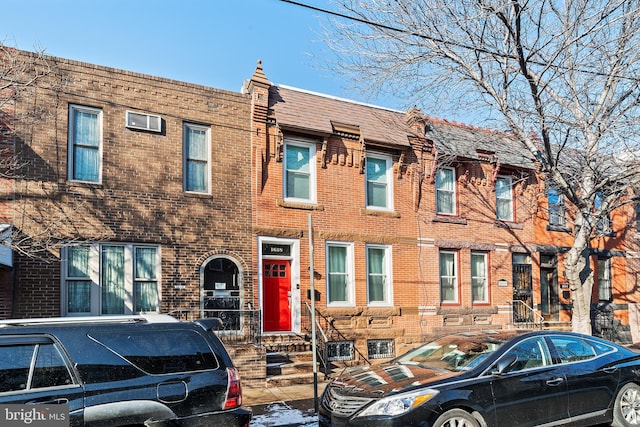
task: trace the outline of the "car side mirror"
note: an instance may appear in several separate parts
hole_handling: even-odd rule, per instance
[[[506,373],[514,366],[518,359],[516,355],[512,354],[508,354],[500,359],[494,367],[494,369],[490,372],[494,375],[500,375]]]

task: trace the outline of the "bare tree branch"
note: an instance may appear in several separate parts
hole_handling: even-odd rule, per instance
[[[590,332],[589,305],[593,280],[587,257],[590,239],[598,224],[625,203],[631,203],[640,190],[640,148],[637,136],[640,132],[640,6],[638,0],[577,0],[569,2],[558,0],[462,0],[454,1],[408,0],[372,0],[365,2],[354,0],[337,0],[336,4],[342,15],[327,28],[327,42],[337,55],[336,69],[364,84],[371,93],[384,90],[403,96],[425,111],[456,115],[474,112],[473,118],[486,126],[509,130],[541,165],[547,182],[555,187],[575,209],[574,244],[566,258],[565,265],[574,297],[574,331]]]

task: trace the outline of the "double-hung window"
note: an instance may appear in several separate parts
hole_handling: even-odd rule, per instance
[[[512,185],[512,181],[510,177],[497,177],[495,188],[496,200],[496,216],[498,220],[513,221],[513,206]]]
[[[562,227],[565,226],[565,210],[564,199],[563,195],[558,192],[556,188],[550,186],[547,191],[547,195],[549,215],[549,225]]]
[[[391,156],[375,154],[369,153],[366,158],[366,207],[370,209],[393,210],[392,167],[392,161]]]
[[[184,149],[184,190],[187,192],[204,193],[208,194],[210,190],[211,169],[210,164],[211,153],[210,144],[210,128],[205,126],[185,123],[183,127]]]
[[[327,242],[326,248],[327,254],[327,303],[330,305],[353,305],[354,301],[353,264],[353,245],[350,243],[336,242]]]
[[[77,105],[69,105],[69,112],[68,135],[68,176],[70,180],[77,181],[97,183],[101,183],[102,165],[102,110],[95,108]]]
[[[457,258],[457,253],[453,251],[441,251],[439,255],[440,281],[440,287],[441,303],[458,303],[458,291]]]
[[[92,244],[65,247],[63,251],[62,273],[64,286],[63,292],[64,298],[63,312],[67,315],[118,315],[146,312],[157,312],[159,307],[160,254],[158,246],[123,244]]]
[[[472,297],[474,303],[489,303],[488,291],[488,277],[487,258],[487,254],[482,252],[471,252],[471,265]]]
[[[611,258],[598,258],[598,281],[599,301],[612,301],[612,291],[611,268]]]
[[[284,178],[283,187],[285,200],[297,202],[311,203],[315,203],[316,199],[315,180],[315,144],[296,140],[289,139],[285,141],[284,149],[285,153],[284,158]]]
[[[436,174],[436,210],[438,214],[455,215],[456,211],[455,173],[454,168],[439,168]]]
[[[367,245],[367,293],[369,305],[389,305],[392,303],[391,272],[391,247],[387,245]]]
[[[597,221],[596,226],[596,233],[600,235],[608,234],[612,232],[611,220],[608,212],[600,212],[600,216]],[[597,193],[594,202],[594,207],[597,212],[602,208],[603,201],[604,202],[602,193]]]

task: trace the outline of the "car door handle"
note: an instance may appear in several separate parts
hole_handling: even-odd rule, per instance
[[[609,374],[613,373],[617,371],[617,367],[605,367],[607,368],[603,368],[602,371]]]
[[[546,381],[546,384],[550,386],[557,386],[561,384],[564,380],[560,376],[560,378],[551,379]]]

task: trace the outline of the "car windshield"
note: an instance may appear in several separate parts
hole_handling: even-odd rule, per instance
[[[445,337],[429,343],[410,351],[402,356],[398,357],[395,362],[400,364],[417,365],[425,367],[455,371],[461,371],[473,369],[490,354],[497,350],[506,340],[506,336],[490,336],[484,335],[480,336],[472,335],[456,335]]]

